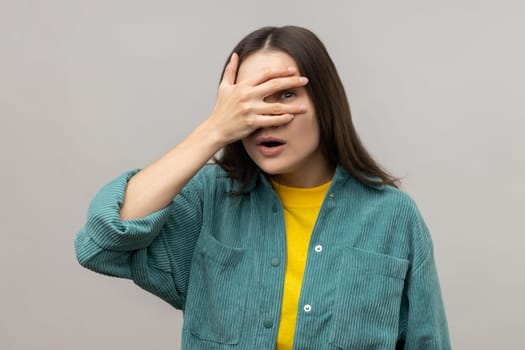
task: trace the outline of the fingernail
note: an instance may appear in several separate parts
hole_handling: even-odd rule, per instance
[[[305,111],[306,110],[306,106],[304,105],[300,105],[299,107],[301,111]]]
[[[296,70],[296,68],[292,66],[290,66],[289,68],[288,66],[288,70],[290,73],[294,73]]]
[[[301,83],[307,83],[308,82],[308,78],[304,77],[301,77],[300,79]]]

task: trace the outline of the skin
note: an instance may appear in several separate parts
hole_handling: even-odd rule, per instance
[[[234,53],[225,70],[218,92],[216,104],[210,116],[194,130],[181,142],[161,157],[144,168],[129,180],[120,212],[121,220],[126,220],[144,217],[167,206],[186,184],[207,162],[215,154],[227,144],[245,139],[249,142],[253,134],[262,130],[279,130],[279,127],[290,124],[289,128],[283,127],[279,132],[291,142],[291,134],[297,135],[300,123],[291,123],[314,110],[306,100],[297,102],[280,100],[270,98],[279,92],[304,87],[309,80],[298,75],[295,63],[285,60],[260,61],[257,67],[251,67],[248,74],[243,74],[242,79],[236,79],[239,62],[238,56]],[[299,169],[308,170],[303,166],[296,166],[300,163],[296,158],[291,167],[285,167],[283,162],[276,164],[261,164],[274,175],[284,171],[283,181],[288,181],[298,174]],[[247,73],[245,68],[241,67],[241,71]]]
[[[249,135],[242,140],[245,149],[254,162],[266,173],[276,181],[284,185],[296,187],[314,187],[328,182],[332,177],[333,171],[321,151],[319,145],[320,139],[319,128],[314,105],[304,86],[281,91],[265,97],[264,101],[289,105],[298,104],[304,107],[304,112],[288,123],[275,127],[261,129]],[[242,82],[248,80],[266,67],[278,67],[282,66],[293,67],[295,71],[299,71],[297,65],[293,58],[284,52],[272,50],[263,50],[248,56],[243,62],[238,71],[237,81]],[[260,151],[257,141],[267,137],[279,139],[285,142],[283,149],[279,154],[269,156]]]

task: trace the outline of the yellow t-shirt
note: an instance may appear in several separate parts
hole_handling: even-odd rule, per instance
[[[278,332],[276,350],[292,349],[295,330],[300,292],[307,257],[310,238],[322,203],[331,182],[312,188],[298,188],[285,186],[272,181],[272,185],[280,198],[284,208],[284,214],[286,233],[286,248],[287,252],[281,315]]]

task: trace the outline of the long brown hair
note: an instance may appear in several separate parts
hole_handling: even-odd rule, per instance
[[[309,81],[305,88],[314,105],[320,131],[320,150],[332,166],[340,165],[352,176],[362,183],[373,185],[389,185],[398,188],[399,180],[387,173],[370,155],[361,142],[352,122],[350,108],[344,88],[335,66],[323,44],[317,36],[307,29],[295,26],[286,26],[282,27],[264,27],[249,34],[239,42],[232,52],[236,52],[239,56],[239,65],[250,55],[261,50],[272,50],[285,52],[295,60],[300,75],[308,77]],[[231,178],[240,182],[242,192],[254,178],[258,170],[257,166],[248,155],[241,141],[237,141],[224,147],[221,155],[215,158],[215,162],[227,172]]]

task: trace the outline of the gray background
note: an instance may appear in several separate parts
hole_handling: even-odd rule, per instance
[[[179,349],[182,315],[167,304],[126,281],[100,276],[80,267],[74,258],[73,237],[84,221],[89,201],[101,186],[127,169],[143,166],[166,152],[209,115],[214,103],[219,74],[229,50],[247,33],[263,25],[297,24],[311,28],[326,43],[346,86],[357,128],[373,155],[395,174],[404,177],[404,189],[415,198],[431,230],[454,349],[525,349],[525,276],[523,272],[525,140],[524,135],[525,36],[524,7],[520,1],[290,1],[125,1],[121,0],[71,1],[0,1],[0,177],[0,349]]]

